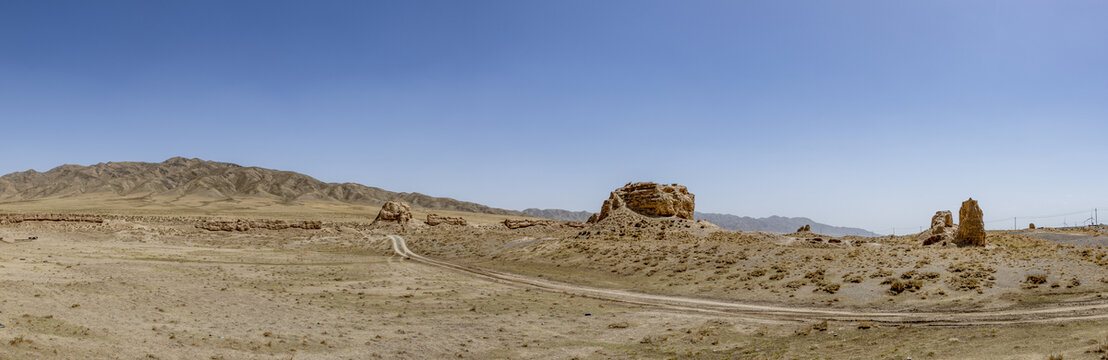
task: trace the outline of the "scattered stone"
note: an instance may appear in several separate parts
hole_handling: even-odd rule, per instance
[[[961,209],[959,211],[959,225],[956,233],[954,242],[959,245],[964,246],[984,246],[986,237],[983,218],[983,213],[979,206],[977,201],[971,198],[962,203]]]

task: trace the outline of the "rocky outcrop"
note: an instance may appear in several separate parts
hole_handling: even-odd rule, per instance
[[[943,211],[937,211],[932,217],[930,229],[921,235],[925,238],[922,245],[930,245],[948,242],[954,239],[956,228],[953,222],[952,212],[945,210]]]
[[[322,228],[322,221],[296,221],[272,220],[221,219],[205,219],[196,221],[195,227],[201,229],[212,231],[248,231],[254,229],[277,230],[294,229],[317,230]]]
[[[1029,229],[1033,230],[1037,228],[1036,227],[1034,223],[1030,223],[1029,225]]]
[[[964,246],[984,246],[986,237],[983,218],[983,213],[979,206],[977,201],[971,198],[963,202],[959,212],[959,224],[955,236],[954,242],[959,245]]]
[[[379,213],[373,222],[375,224],[379,222],[395,222],[401,224],[401,225],[409,223],[413,217],[410,205],[404,202],[390,201],[383,205]]]
[[[467,221],[461,217],[451,217],[443,216],[436,214],[428,214],[427,217],[426,222],[428,225],[435,226],[442,224],[463,226],[467,226]]]
[[[949,210],[942,211],[937,211],[933,217],[931,223],[931,228],[933,231],[939,229],[954,226],[952,214]]]
[[[693,194],[689,193],[686,187],[677,184],[665,185],[648,182],[641,182],[637,183],[630,183],[612,192],[609,199],[605,200],[600,213],[589,218],[589,223],[595,223],[601,221],[610,216],[615,210],[625,208],[641,215],[652,217],[675,217],[683,219],[692,220],[694,216],[695,203]]]
[[[811,232],[811,229],[810,224],[805,224],[807,225],[802,226],[795,231],[798,233],[807,232]]]

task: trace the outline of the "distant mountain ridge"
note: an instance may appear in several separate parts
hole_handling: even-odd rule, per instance
[[[113,194],[120,197],[171,197],[198,196],[219,199],[230,199],[244,197],[262,197],[285,203],[295,203],[301,201],[328,201],[367,205],[380,205],[387,201],[404,201],[421,208],[504,215],[524,216],[522,212],[489,207],[484,205],[442,197],[434,197],[418,193],[400,193],[353,183],[326,183],[306,175],[294,172],[242,166],[229,163],[175,157],[160,163],[136,162],[108,162],[89,166],[63,165],[45,172],[29,171],[13,173],[0,177],[0,203],[6,202],[75,197],[93,194]]]
[[[545,209],[529,208],[521,211],[531,217],[551,219],[566,221],[586,222],[592,214],[592,212],[586,211],[574,211],[559,209]]]
[[[804,217],[788,217],[774,216],[763,218],[742,217],[728,214],[694,212],[694,217],[699,220],[705,220],[729,230],[754,231],[761,231],[775,233],[792,233],[804,225],[811,225],[812,231],[820,234],[834,236],[865,236],[870,237],[879,235],[864,229],[856,228],[835,226],[819,223]],[[558,209],[541,209],[532,208],[523,210],[524,214],[534,217],[570,221],[586,221],[593,213],[588,211],[573,211]]]
[[[792,233],[804,225],[811,225],[811,231],[820,234],[834,236],[861,236],[872,237],[880,235],[864,229],[834,226],[817,222],[805,217],[789,217],[773,216],[762,218],[743,217],[727,214],[707,213],[695,212],[695,218],[708,221],[725,229],[749,231],[760,231],[776,233]]]

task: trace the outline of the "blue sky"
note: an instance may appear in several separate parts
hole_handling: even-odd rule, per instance
[[[805,216],[835,225],[861,226],[880,232],[926,225],[934,210],[955,209],[969,195],[980,200],[991,228],[1011,227],[1013,216],[1055,215],[1108,207],[1108,21],[1108,2],[1092,1],[306,1],[7,1],[0,3],[0,125],[2,129],[0,173],[111,161],[160,161],[177,155],[303,172],[329,182],[356,182],[396,191],[415,191],[515,209],[534,207],[597,211],[607,192],[630,181],[678,182],[697,195],[697,210],[753,216]],[[1048,225],[1087,217],[1077,214],[1036,221]]]

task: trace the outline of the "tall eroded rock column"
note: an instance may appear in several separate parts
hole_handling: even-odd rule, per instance
[[[983,213],[979,206],[977,201],[971,198],[963,202],[959,212],[959,223],[954,242],[959,245],[968,246],[984,246],[986,235],[984,227]]]

